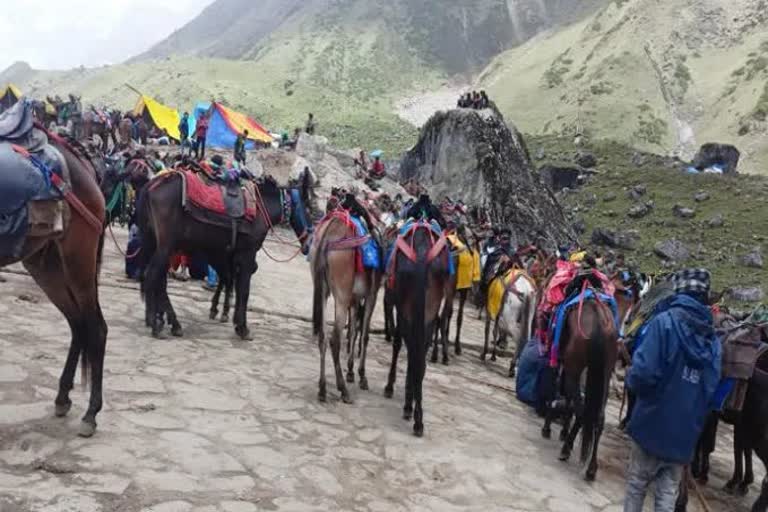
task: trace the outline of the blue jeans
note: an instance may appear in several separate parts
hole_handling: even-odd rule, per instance
[[[649,486],[654,483],[654,512],[674,512],[675,506],[684,469],[683,465],[663,461],[645,452],[640,446],[633,442],[631,456],[627,474],[627,485],[624,512],[642,512],[645,499]]]
[[[208,266],[207,279],[206,278],[207,283],[210,287],[214,287],[217,286],[218,280],[217,274],[216,273],[214,269],[210,266]]]

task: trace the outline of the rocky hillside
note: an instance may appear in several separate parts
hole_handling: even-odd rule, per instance
[[[680,154],[687,157],[701,144],[712,141],[734,143],[744,154],[742,171],[765,172],[768,157],[768,1],[760,0],[614,0],[595,14],[567,28],[540,36],[499,56],[480,76],[479,83],[489,89],[504,114],[513,116],[524,131],[542,134],[571,134],[579,132],[598,138],[618,139],[649,150]]]
[[[721,176],[684,174],[678,160],[639,152],[625,145],[613,142],[597,142],[578,148],[573,145],[572,139],[553,136],[530,136],[527,140],[531,153],[539,167],[553,166],[574,169],[576,173],[584,175],[585,168],[574,165],[576,161],[593,167],[585,185],[557,193],[561,204],[584,245],[603,251],[622,253],[642,270],[652,272],[691,266],[703,266],[712,270],[716,289],[737,288],[728,300],[740,297],[755,301],[764,300],[768,275],[763,256],[768,250],[768,235],[763,227],[768,224],[768,211],[764,206],[764,198],[768,192],[768,178],[754,175]]]
[[[406,154],[400,166],[400,181],[414,180],[425,187],[433,198],[449,196],[454,200],[461,200],[470,207],[480,207],[488,211],[492,223],[512,228],[515,243],[519,245],[534,243],[553,251],[559,246],[575,239],[574,234],[551,190],[545,186],[532,162],[523,137],[513,125],[508,125],[500,114],[492,108],[483,110],[457,109],[435,114],[422,128],[417,145]]]

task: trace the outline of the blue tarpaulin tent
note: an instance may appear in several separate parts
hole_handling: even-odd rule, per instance
[[[272,139],[265,129],[257,123],[243,114],[235,112],[218,103],[198,102],[190,118],[190,135],[194,136],[197,121],[203,114],[210,113],[209,126],[206,139],[207,146],[212,147],[229,149],[233,148],[238,133],[245,129],[249,130],[249,139],[246,144],[246,149],[254,149],[254,141],[260,141],[266,143],[271,143]]]

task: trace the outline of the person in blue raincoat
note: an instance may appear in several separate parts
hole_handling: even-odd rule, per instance
[[[690,463],[720,378],[721,366],[721,345],[715,333],[712,314],[708,306],[708,298],[710,287],[710,273],[703,269],[690,269],[673,274],[672,279],[676,293],[657,307],[655,316],[650,320],[632,359],[632,365],[627,378],[627,385],[637,398],[628,427],[628,432],[633,441],[631,457],[628,470],[624,512],[642,512],[647,489],[654,484],[654,511],[659,512],[673,512],[685,464]]]

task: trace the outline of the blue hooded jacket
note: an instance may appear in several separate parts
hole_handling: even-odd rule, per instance
[[[670,298],[666,308],[649,322],[641,344],[634,354],[626,385],[638,396],[627,432],[641,448],[649,454],[667,462],[686,464],[691,461],[696,444],[704,425],[710,402],[719,382],[721,370],[721,345],[714,331],[713,318],[709,309],[693,297],[682,293]]]

